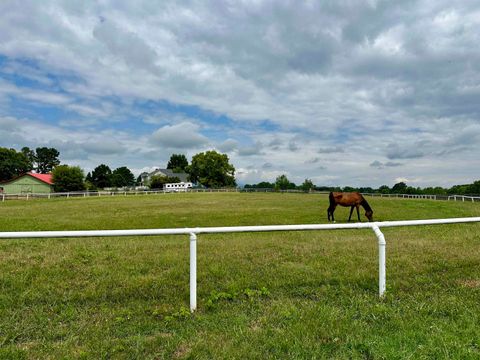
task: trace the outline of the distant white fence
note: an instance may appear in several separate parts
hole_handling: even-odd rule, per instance
[[[156,190],[128,190],[116,191],[112,190],[104,191],[90,191],[74,192],[52,193],[26,193],[12,194],[0,193],[0,198],[3,203],[6,200],[27,200],[41,198],[46,198],[50,199],[57,198],[80,198],[106,196],[132,196],[173,193],[167,189],[160,189]],[[392,194],[370,193],[363,193],[363,195],[374,197],[384,197],[391,198],[414,199],[445,200],[477,202],[480,202],[480,196],[452,195],[429,195],[425,194],[421,195],[413,194]],[[228,188],[216,189],[188,188],[185,192],[219,193],[220,192],[277,192],[273,189],[250,189]],[[304,191],[298,190],[281,190],[280,193],[305,193]],[[311,191],[310,194],[327,194],[330,192],[318,191]]]
[[[26,193],[8,194],[4,193],[0,194],[1,201],[10,200],[21,200],[40,199],[69,198],[81,198],[107,196],[130,196],[160,194],[169,194],[174,192],[161,189],[163,190],[141,190],[119,191],[91,191],[73,192],[51,193]],[[190,189],[181,192],[239,192],[239,189],[231,188],[225,189]]]
[[[45,231],[23,232],[0,232],[0,239],[37,238],[104,237],[135,236],[160,235],[184,235],[188,234],[190,239],[190,309],[193,313],[197,307],[197,234],[210,233],[266,232],[277,231],[296,231],[319,230],[350,229],[363,229],[367,228],[373,230],[378,240],[378,254],[379,260],[378,264],[379,294],[380,298],[384,295],[386,288],[386,243],[385,238],[380,229],[382,227],[388,227],[422,225],[446,224],[459,223],[480,222],[480,217],[465,218],[395,221],[364,223],[332,224],[279,225],[263,226],[214,227],[204,227],[176,229],[148,229],[126,230],[100,230],[78,231]]]
[[[471,196],[457,195],[451,195],[450,197],[449,195],[447,200],[450,200],[457,201],[458,198],[458,201],[466,202],[464,201],[472,201],[470,202],[480,201],[480,197]]]

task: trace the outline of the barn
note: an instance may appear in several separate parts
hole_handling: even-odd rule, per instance
[[[38,193],[49,193],[53,192],[53,187],[52,174],[47,174],[27,173],[8,181],[0,183],[0,192],[7,194],[15,194]]]

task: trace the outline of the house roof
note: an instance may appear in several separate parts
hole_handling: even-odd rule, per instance
[[[188,180],[188,174],[183,172],[184,173],[178,173],[174,172],[170,169],[157,169],[147,175],[150,177],[156,175],[161,175],[171,177],[177,177],[179,178],[181,182],[187,182]]]
[[[46,174],[28,173],[25,175],[29,175],[41,181],[50,185],[53,185],[52,174],[50,173]]]
[[[45,183],[49,185],[53,185],[54,183],[53,184],[52,173],[44,174],[31,173],[26,173],[9,180],[0,182],[2,184],[7,184],[20,178],[24,176],[30,176]]]

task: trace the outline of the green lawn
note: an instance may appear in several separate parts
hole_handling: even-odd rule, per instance
[[[384,299],[378,299],[378,261],[376,237],[371,230],[352,230],[198,235],[198,312],[189,314],[189,236],[0,240],[0,358],[11,359],[64,358],[177,359],[320,359],[324,358],[357,359],[476,359],[480,358],[480,224],[457,224],[383,229],[387,243],[387,292]],[[0,231],[119,229],[325,223],[328,200],[325,195],[291,194],[208,193],[16,201],[0,203]],[[480,203],[447,202],[427,200],[368,198],[376,221],[480,216]],[[335,215],[338,223],[347,221],[348,209],[338,207]]]

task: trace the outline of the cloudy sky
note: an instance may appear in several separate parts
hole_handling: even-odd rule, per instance
[[[183,153],[190,159],[196,153],[212,149],[228,154],[240,184],[274,180],[281,173],[300,185],[306,177],[318,185],[391,186],[401,180],[412,186],[450,186],[480,180],[480,3],[473,1],[277,1],[240,0],[228,1],[33,1],[1,0],[0,5],[0,146],[15,148],[45,146],[58,148],[62,163],[80,166],[89,172],[102,162],[113,168],[126,165],[137,175],[144,170],[165,166],[172,153]]]

